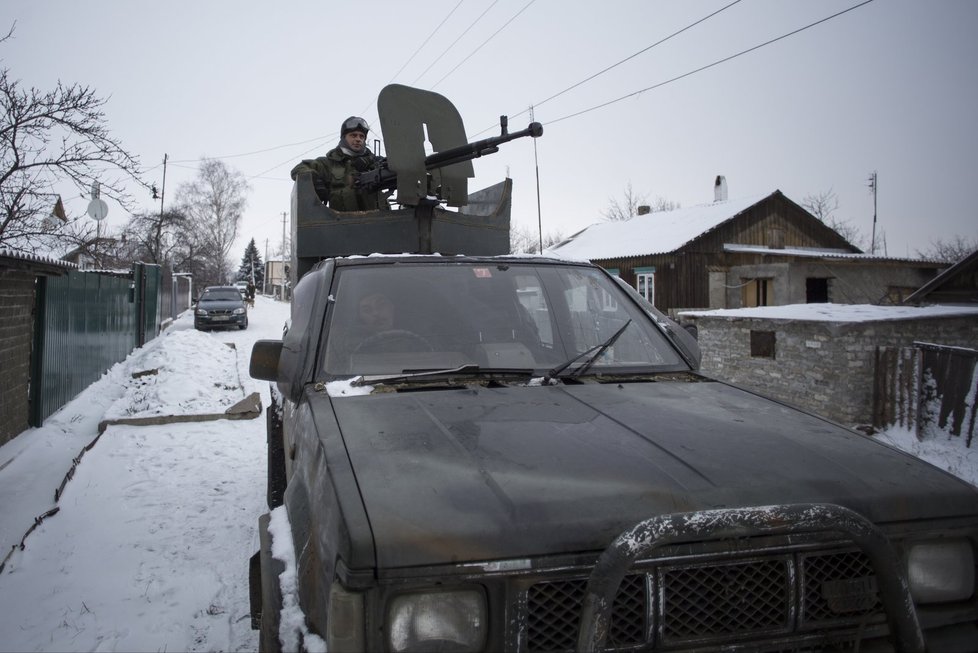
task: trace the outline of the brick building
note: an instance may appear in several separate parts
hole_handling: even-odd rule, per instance
[[[35,289],[37,276],[61,276],[78,266],[68,262],[6,250],[0,250],[0,444],[7,442],[28,427],[29,409],[28,396],[32,348],[34,335]]]
[[[877,353],[888,348],[907,348],[918,342],[973,349],[978,348],[978,306],[892,306],[809,304],[805,305],[681,313],[682,323],[695,325],[703,356],[701,368],[704,373],[803,408],[850,426],[872,423],[878,374]]]

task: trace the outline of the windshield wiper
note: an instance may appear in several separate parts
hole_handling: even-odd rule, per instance
[[[609,348],[613,345],[631,323],[630,319],[621,327],[606,341],[590,348],[581,353],[576,355],[564,363],[550,370],[543,380],[544,385],[548,384],[551,380],[558,377],[566,369],[580,359],[590,355],[590,357],[568,376],[573,378],[582,374]]]
[[[429,377],[450,375],[505,375],[532,376],[534,370],[521,368],[489,368],[483,369],[475,363],[470,363],[453,368],[433,370],[422,370],[418,371],[404,370],[402,374],[386,375],[362,375],[353,379],[350,385],[357,386],[369,385],[375,383],[394,383],[419,379]]]

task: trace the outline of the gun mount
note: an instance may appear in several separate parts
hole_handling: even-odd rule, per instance
[[[400,85],[389,85],[379,93],[378,108],[388,157],[379,169],[362,174],[356,182],[363,188],[395,190],[399,209],[341,213],[320,202],[309,173],[298,176],[292,191],[292,285],[318,261],[329,257],[386,253],[497,255],[509,253],[509,242],[512,183],[509,179],[469,195],[468,179],[475,176],[471,160],[498,151],[499,145],[523,137],[540,137],[544,128],[536,122],[521,131],[508,133],[505,116],[501,118],[501,135],[467,144],[461,116],[451,102],[439,94]],[[435,152],[425,156],[426,140]],[[458,209],[448,211],[442,204]]]

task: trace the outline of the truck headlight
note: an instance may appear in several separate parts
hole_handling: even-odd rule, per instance
[[[487,632],[486,605],[484,593],[475,589],[454,591],[416,593],[397,596],[391,601],[388,611],[388,635],[390,650],[396,652],[417,652],[434,650],[459,653],[482,651],[485,646]]]
[[[934,603],[964,600],[971,597],[975,588],[975,564],[973,548],[968,539],[952,539],[917,543],[910,546],[907,559],[908,580],[914,601],[918,603]]]

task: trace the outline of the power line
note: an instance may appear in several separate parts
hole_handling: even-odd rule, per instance
[[[207,157],[213,159],[228,159],[254,155],[268,152],[288,147],[293,147],[316,141],[323,141],[331,138],[334,135],[324,135],[303,141],[279,145],[264,149],[248,152],[221,156]],[[195,159],[185,160],[173,161],[170,163],[193,163]]]
[[[464,0],[460,0],[455,6],[429,35],[394,75],[388,83],[388,84],[392,83],[411,62],[431,39],[455,12],[461,5]]]
[[[550,125],[602,108],[648,91],[653,90],[729,61],[794,35],[870,3],[875,0],[864,0],[863,2],[775,38],[734,54],[670,79],[639,90],[601,104],[546,122]]]
[[[479,51],[483,47],[511,23],[537,0],[530,0],[529,2],[488,38],[467,56],[433,85],[432,88],[436,87],[450,75]]]
[[[706,16],[667,36],[635,53],[567,88],[533,105],[536,108],[545,103],[562,95],[626,62],[647,51],[681,34],[715,16],[743,0],[734,0],[734,1]]]
[[[494,0],[487,9],[482,12],[448,47],[411,83],[414,85],[439,61],[454,47],[456,43],[464,37],[466,33],[470,30],[497,4],[498,0]]]
[[[865,0],[853,6],[777,37],[672,78],[577,112],[549,121],[549,126],[602,108],[704,71],[794,35],[845,14],[874,1]],[[536,107],[558,97],[680,34],[713,17],[742,1],[734,0],[723,7],[660,40],[553,95],[532,106]],[[302,152],[257,174],[248,176],[249,179],[259,178],[277,168],[320,148],[323,141],[336,137],[337,131],[333,133],[298,142],[275,146],[261,150],[218,157],[206,157],[216,159],[229,159],[263,153],[317,141],[317,145]],[[436,84],[442,81],[470,58],[537,0],[531,0],[523,8],[443,77]],[[499,0],[494,1],[418,78],[422,76],[450,50]],[[188,166],[178,166],[182,163],[197,163],[196,159],[171,161],[174,166],[192,169]],[[440,24],[417,50],[419,51],[442,25]],[[495,125],[473,135],[477,136],[496,127]],[[144,174],[160,167],[154,166],[144,171]],[[515,114],[514,117],[527,113],[528,109]],[[457,9],[463,0],[459,1],[449,16]],[[442,24],[448,19],[447,15]]]
[[[621,60],[549,97],[542,101],[531,105],[535,108],[572,90],[586,83],[649,50],[687,31],[726,10],[734,5],[738,4],[742,0],[734,0],[734,1],[719,9],[648,46]],[[495,125],[472,135],[473,137],[478,136],[495,128]],[[524,110],[510,116],[514,118],[526,113],[530,110]]]
[[[291,157],[285,161],[279,163],[255,175],[248,176],[249,179],[259,178],[277,168],[293,161],[297,158],[301,159],[305,155],[310,153],[320,148],[321,144],[304,151],[297,155]],[[324,138],[334,137],[339,133],[334,133]]]
[[[445,17],[439,24],[428,36],[388,82],[388,85],[392,83],[414,59],[426,45],[455,12],[461,5],[464,0],[460,0],[455,6]],[[366,114],[372,108],[372,102],[358,112],[360,116],[369,115],[373,118],[373,112]]]

